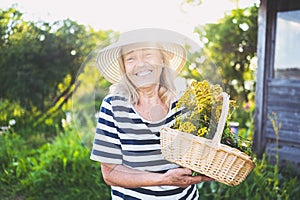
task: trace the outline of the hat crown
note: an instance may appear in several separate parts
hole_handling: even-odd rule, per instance
[[[147,42],[168,43],[175,43],[179,45],[184,46],[184,36],[177,33],[173,31],[163,29],[143,28],[145,29],[140,29],[123,33],[120,36],[119,41],[119,45],[123,45],[135,43]]]
[[[121,78],[122,74],[119,67],[118,58],[121,56],[120,51],[121,47],[126,45],[138,43],[159,43],[163,49],[163,50],[172,54],[169,61],[170,65],[169,67],[175,71],[179,72],[183,67],[185,63],[186,59],[186,51],[184,47],[186,37],[173,31],[163,29],[145,28],[122,33],[120,36],[118,42],[115,43],[103,49],[98,53],[96,66],[105,79],[112,83],[117,83]]]

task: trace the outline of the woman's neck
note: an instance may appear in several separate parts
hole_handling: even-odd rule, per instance
[[[162,119],[166,116],[168,112],[168,108],[161,100],[158,94],[158,86],[154,88],[147,88],[149,89],[143,88],[144,89],[138,91],[139,96],[139,100],[137,104],[133,106],[143,118],[152,121],[157,121]]]
[[[138,104],[142,105],[157,104],[161,102],[161,101],[158,94],[159,86],[157,85],[152,87],[146,88],[142,88],[137,91],[139,96],[139,99]]]

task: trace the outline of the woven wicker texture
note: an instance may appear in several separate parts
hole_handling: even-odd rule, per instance
[[[213,178],[217,181],[231,186],[235,186],[242,183],[255,166],[250,156],[236,149],[220,143],[229,108],[229,96],[224,92],[220,94],[223,98],[223,105],[221,114],[216,133],[213,139],[208,139],[179,131],[169,128],[163,128],[161,131],[161,148],[162,154],[166,160],[187,168],[199,173]]]

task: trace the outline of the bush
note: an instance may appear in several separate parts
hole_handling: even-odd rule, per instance
[[[25,177],[30,170],[30,166],[28,162],[26,157],[34,152],[27,148],[25,140],[15,133],[6,132],[0,135],[0,161],[1,165],[0,172],[0,199],[3,199],[3,197],[15,196],[21,186],[20,180]]]
[[[1,151],[6,152],[10,151],[10,155],[19,155],[13,159],[8,156],[1,158],[1,163],[3,167],[3,171],[7,172],[7,176],[1,175],[0,190],[0,199],[43,199],[57,199],[61,200],[66,199],[110,199],[110,189],[103,181],[99,163],[94,162],[89,159],[90,154],[90,150],[81,144],[81,140],[75,131],[69,130],[68,132],[62,133],[55,138],[51,143],[47,143],[31,152],[29,149],[24,149],[24,142],[19,136],[13,135],[8,137],[15,137],[16,143],[18,147],[13,152],[11,147],[13,141],[9,142],[10,146],[6,144]],[[10,186],[14,186],[8,191],[6,191]],[[6,165],[2,164],[5,159]]]
[[[272,165],[266,158],[265,154],[262,159],[263,160],[258,161],[256,166],[244,182],[239,185],[235,187],[231,187],[221,183],[213,182],[202,183],[198,185],[201,199],[220,199],[224,200],[229,199],[237,199],[266,200],[275,199],[296,200],[300,199],[300,182],[299,177],[295,177],[295,174],[292,174],[290,170],[283,171],[279,172],[278,165]]]

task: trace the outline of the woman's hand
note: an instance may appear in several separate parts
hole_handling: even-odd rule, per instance
[[[192,176],[192,170],[185,168],[175,168],[177,169],[172,169],[167,171],[164,175],[164,177],[166,181],[166,185],[169,185],[181,187],[185,188],[189,186],[190,185],[202,182],[211,181],[215,179],[206,176],[200,175],[196,176]]]

